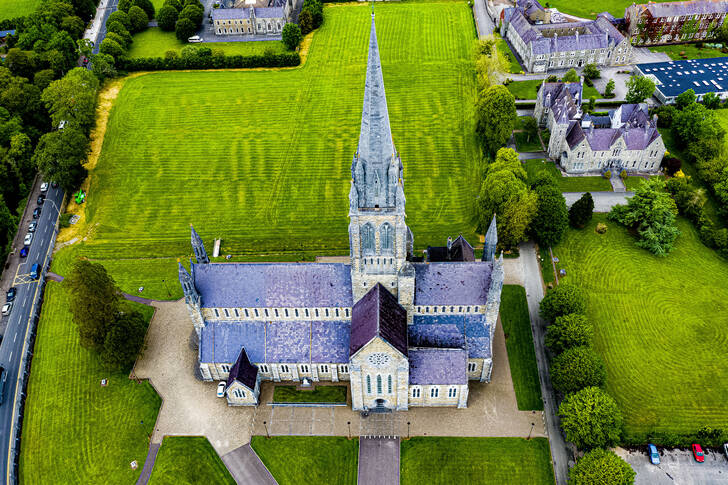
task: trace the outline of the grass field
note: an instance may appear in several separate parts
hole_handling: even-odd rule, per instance
[[[583,288],[588,294],[588,317],[595,326],[594,347],[607,363],[607,390],[617,401],[624,415],[627,433],[647,432],[653,429],[677,432],[693,432],[705,425],[715,428],[728,428],[728,369],[724,361],[728,337],[728,262],[703,246],[689,221],[681,218],[678,223],[681,234],[676,241],[676,249],[665,258],[659,258],[635,246],[634,238],[622,227],[606,220],[604,215],[595,214],[591,223],[582,231],[569,230],[564,239],[553,251],[569,274],[566,280]],[[608,232],[599,236],[594,230],[596,222],[607,222]]]
[[[358,452],[359,444],[357,439],[350,440],[344,437],[318,437],[280,436],[269,438],[261,436],[253,436],[251,443],[252,447],[277,481],[279,485],[299,485],[303,484],[330,485],[355,485],[357,481]]]
[[[508,73],[521,73],[523,69],[518,62],[516,56],[512,51],[507,43],[500,35],[496,33],[495,35],[498,40],[496,46],[498,51],[504,54],[509,62]]]
[[[516,142],[517,150],[520,152],[534,152],[541,151],[542,147],[538,139],[538,135],[534,133],[529,137],[527,132],[516,132],[514,134]]]
[[[21,483],[53,483],[57,484],[86,483],[134,483],[139,476],[147,454],[148,438],[153,429],[161,400],[148,382],[138,384],[128,378],[128,373],[122,372],[109,373],[102,368],[96,355],[80,346],[77,329],[68,311],[69,298],[63,283],[48,282],[41,319],[39,323],[23,424],[20,476]],[[152,308],[136,304],[135,308],[151,317]],[[135,459],[138,463],[138,470],[132,470],[129,463]],[[103,388],[99,382],[104,378],[109,378],[109,385]]]
[[[539,247],[540,264],[541,268],[542,275],[544,283],[547,284],[555,282],[555,278],[550,254],[548,248]]]
[[[177,72],[155,73],[129,79],[120,92],[111,113],[100,159],[91,174],[85,221],[76,228],[79,234],[91,234],[77,253],[96,260],[124,260],[123,267],[134,273],[138,266],[128,258],[189,258],[189,223],[193,223],[211,250],[213,237],[222,237],[222,254],[265,258],[272,254],[295,261],[303,253],[339,253],[348,251],[347,220],[351,160],[358,142],[371,11],[368,5],[326,6],[326,22],[313,38],[306,66],[293,70],[230,72]],[[479,152],[474,135],[473,104],[476,86],[471,50],[475,35],[471,12],[466,3],[378,4],[377,28],[393,136],[405,167],[408,222],[414,233],[417,248],[441,243],[447,235],[460,233],[475,240],[474,202],[480,183]],[[119,282],[151,287],[135,275],[112,274]],[[157,292],[167,291],[156,281]]]
[[[182,48],[192,44],[180,42],[176,37],[174,32],[166,32],[157,27],[153,27],[134,35],[133,40],[128,53],[130,58],[149,57],[163,57],[167,51],[173,50],[179,53]],[[226,55],[254,55],[263,54],[267,49],[276,53],[285,52],[285,47],[281,41],[257,41],[255,42],[209,42],[201,44],[214,50],[219,49],[223,50]]]
[[[533,79],[535,80],[519,81],[511,81],[506,87],[514,96],[518,100],[535,100],[537,97],[538,87],[542,84],[543,80],[541,79]],[[584,99],[587,100],[593,95],[596,99],[601,99],[602,96],[595,88],[584,85],[583,90]]]
[[[698,59],[720,57],[728,56],[728,53],[724,53],[719,49],[703,47],[704,48],[698,48],[696,44],[679,44],[677,45],[670,45],[650,47],[649,49],[654,52],[663,52],[668,54],[672,60],[693,59]],[[685,52],[685,56],[680,55],[681,52]]]
[[[295,386],[275,386],[274,391],[273,402],[280,402],[335,403],[345,403],[347,396],[347,386],[318,386],[313,390],[304,390],[306,391],[297,390]]]
[[[402,441],[401,448],[400,481],[401,485],[447,485],[452,484],[491,485],[553,485],[554,479],[550,457],[549,444],[547,438],[535,438],[529,441],[522,438],[457,438],[435,437],[417,437]]]
[[[598,176],[572,177],[564,177],[553,162],[542,160],[526,160],[523,163],[527,173],[529,184],[533,181],[539,172],[544,170],[552,174],[558,181],[562,192],[577,192],[588,191],[592,192],[599,191],[611,191],[612,187],[608,179]]]
[[[165,437],[158,453],[148,485],[194,485],[198,484],[217,485],[235,485],[235,481],[232,477],[216,452],[205,437]]]
[[[561,12],[589,19],[595,18],[597,14],[605,11],[609,12],[617,18],[624,18],[625,9],[633,3],[633,0],[607,0],[598,2],[579,0],[549,0],[550,7],[556,8]],[[656,0],[655,3],[659,3],[666,0]]]
[[[543,405],[536,359],[525,290],[522,286],[514,285],[503,285],[500,313],[505,335],[510,369],[519,410],[543,410]]]
[[[0,0],[0,20],[15,18],[28,15],[34,11],[40,4],[42,0]]]
[[[634,191],[640,187],[641,183],[647,180],[647,178],[638,176],[627,176],[624,180],[627,191]],[[657,176],[653,176],[648,178],[658,177],[664,179],[664,176],[659,175]]]

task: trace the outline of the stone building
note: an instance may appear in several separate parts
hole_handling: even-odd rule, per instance
[[[728,2],[724,0],[695,0],[663,3],[633,4],[625,10],[625,22],[627,26],[627,31],[633,45],[654,45],[700,41],[713,38],[725,20],[728,9]]]
[[[247,0],[243,2],[222,2],[219,8],[213,9],[211,13],[215,35],[281,35],[283,28],[290,17],[293,6],[293,0]]]
[[[630,43],[611,22],[612,16],[605,13],[599,14],[594,21],[573,22],[555,21],[552,14],[541,6],[537,0],[518,0],[515,6],[502,11],[501,35],[507,39],[521,59],[527,72],[545,72],[549,70],[577,68],[591,63],[601,66],[627,65],[631,62],[633,51]]]
[[[189,273],[180,263],[179,275],[190,317],[199,340],[199,371],[205,380],[226,380],[229,405],[257,405],[261,381],[349,381],[353,410],[405,410],[412,406],[467,406],[469,381],[490,382],[492,367],[492,340],[497,322],[503,277],[503,259],[494,257],[497,238],[494,218],[485,240],[484,261],[476,261],[473,249],[462,237],[442,248],[431,248],[433,256],[430,261],[418,261],[413,256],[413,235],[406,223],[403,166],[392,139],[375,27],[372,19],[359,144],[352,162],[349,202],[350,263],[210,263],[200,237],[192,228],[192,244],[196,260]]]
[[[548,146],[548,157],[560,164],[566,173],[583,173],[625,170],[629,173],[655,173],[659,170],[666,148],[657,127],[657,117],[650,118],[646,104],[624,104],[602,116],[594,116],[581,112],[582,83],[543,82],[537,96],[534,116],[540,125],[551,131]]]

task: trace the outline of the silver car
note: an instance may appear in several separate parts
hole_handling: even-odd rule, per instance
[[[2,306],[1,314],[5,316],[10,314],[11,311],[13,306],[13,302],[9,302]]]
[[[24,239],[24,245],[26,246],[30,246],[32,242],[33,238],[33,234],[34,233],[31,232],[27,233]]]

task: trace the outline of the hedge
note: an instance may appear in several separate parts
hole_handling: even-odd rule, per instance
[[[705,448],[719,448],[724,442],[728,441],[728,433],[722,429],[717,428],[704,427],[692,433],[677,433],[666,431],[654,431],[646,433],[640,433],[627,435],[623,437],[621,445],[626,446],[642,446],[650,443],[669,448],[688,448],[693,443],[699,443]]]
[[[202,56],[167,58],[156,57],[144,58],[121,58],[117,60],[117,67],[122,70],[130,71],[184,70],[189,69],[218,69],[272,67],[287,67],[300,65],[301,59],[297,52],[288,53],[270,54],[247,56],[238,55],[226,56]]]

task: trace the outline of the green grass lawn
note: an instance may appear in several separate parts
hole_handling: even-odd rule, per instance
[[[148,485],[194,485],[198,484],[219,485],[235,485],[235,481],[206,437],[165,437],[158,453]]]
[[[551,7],[556,8],[561,12],[589,19],[595,18],[597,14],[605,11],[609,12],[617,18],[624,18],[625,9],[633,3],[633,0],[608,0],[596,2],[595,1],[573,0],[550,0],[548,3]],[[656,0],[657,3],[670,0]]]
[[[709,47],[698,48],[696,44],[679,44],[677,45],[670,45],[650,47],[649,49],[654,52],[663,52],[668,54],[672,60],[693,59],[698,59],[720,57],[728,56],[728,53],[723,53],[720,49],[708,48]],[[681,52],[685,52],[685,56],[680,55]]]
[[[517,150],[520,152],[533,152],[542,151],[542,147],[538,139],[538,135],[536,133],[532,133],[529,140],[529,134],[526,132],[515,132],[514,135],[516,142]]]
[[[95,260],[121,260],[112,276],[125,288],[153,287],[156,295],[167,294],[159,276],[176,274],[176,257],[186,261],[190,257],[189,224],[193,223],[211,251],[213,237],[223,238],[221,254],[298,260],[302,254],[339,254],[348,252],[347,219],[351,160],[357,148],[370,24],[370,7],[366,5],[326,6],[326,22],[314,36],[304,68],[279,70],[153,73],[129,79],[120,92],[111,113],[100,159],[91,174],[85,228],[92,228],[92,234],[75,252]],[[448,234],[460,233],[475,241],[475,203],[481,176],[479,153],[474,134],[473,104],[477,88],[471,52],[475,35],[471,10],[463,3],[395,3],[378,5],[377,28],[393,137],[404,163],[408,216],[417,248],[442,243]],[[152,269],[140,270],[149,261],[132,261],[136,258],[165,258],[172,265],[162,272],[158,261]]]
[[[622,227],[606,220],[605,215],[596,214],[584,230],[569,230],[561,244],[554,248],[554,254],[561,259],[558,267],[569,271],[565,280],[583,288],[588,296],[587,315],[595,327],[594,347],[607,363],[607,390],[617,401],[624,415],[627,433],[647,432],[654,429],[676,432],[693,432],[705,425],[715,428],[728,428],[728,368],[725,364],[728,320],[728,262],[702,245],[695,230],[687,220],[680,218],[677,223],[681,234],[676,241],[676,249],[665,258],[659,258],[635,246],[635,239]],[[606,222],[609,230],[602,236],[593,230],[597,222]]]
[[[28,15],[34,11],[40,4],[42,0],[0,0],[0,20],[15,18]]]
[[[134,35],[133,40],[128,53],[130,58],[151,57],[163,57],[167,51],[173,50],[179,53],[183,47],[193,45],[188,43],[179,41],[176,37],[174,32],[166,32],[157,27],[153,27]],[[263,54],[267,49],[277,53],[285,52],[285,47],[281,41],[256,41],[254,42],[209,42],[201,44],[212,49],[221,49],[228,55],[256,55]]]
[[[129,379],[127,372],[108,372],[103,369],[96,355],[80,346],[77,329],[68,310],[69,297],[63,283],[49,282],[46,287],[45,298],[35,346],[23,424],[20,472],[21,483],[134,483],[139,475],[147,455],[148,437],[153,429],[161,400],[148,382],[138,384]],[[152,308],[135,304],[135,308],[151,317]],[[135,459],[138,463],[138,470],[132,470],[129,463]],[[109,385],[103,388],[99,382],[104,378],[109,378]]]
[[[544,80],[540,79],[532,79],[534,80],[518,81],[511,81],[506,87],[514,96],[518,100],[536,100],[538,89]],[[596,99],[601,99],[602,96],[595,88],[584,85],[583,90],[584,99],[587,100],[593,95]]]
[[[641,184],[643,182],[647,180],[647,178],[639,176],[627,176],[624,180],[627,191],[635,191]],[[664,179],[664,176],[660,175],[656,176],[652,176],[648,178],[658,177]]]
[[[554,479],[550,456],[549,445],[547,438],[535,438],[528,441],[522,438],[459,438],[437,437],[417,437],[402,441],[401,448],[400,481],[401,485],[442,485],[457,484],[480,485],[520,485],[553,485]]]
[[[503,53],[506,57],[509,62],[508,71],[510,73],[521,73],[523,69],[518,62],[516,56],[512,51],[507,43],[500,35],[496,33],[495,35],[498,40],[497,41],[496,47],[498,51]]]
[[[554,283],[555,279],[551,257],[548,248],[540,247],[539,248],[540,264],[544,283],[548,285],[550,283]]]
[[[521,285],[503,285],[500,311],[501,319],[505,335],[510,369],[519,410],[543,410],[543,405],[536,359],[525,290]]]
[[[314,390],[297,390],[295,386],[275,386],[274,391],[273,402],[313,403],[345,403],[347,396],[347,386],[316,386]]]
[[[306,437],[280,436],[269,438],[261,436],[254,436],[250,444],[276,480],[279,485],[299,485],[303,484],[330,485],[355,485],[357,481],[358,452],[359,444],[357,439],[350,440],[344,437]]]
[[[530,183],[534,180],[538,173],[544,170],[552,174],[558,181],[562,192],[581,192],[588,191],[592,192],[599,191],[611,191],[612,187],[608,179],[598,176],[572,177],[564,177],[553,162],[542,160],[525,160],[523,163],[528,175],[528,182]]]

